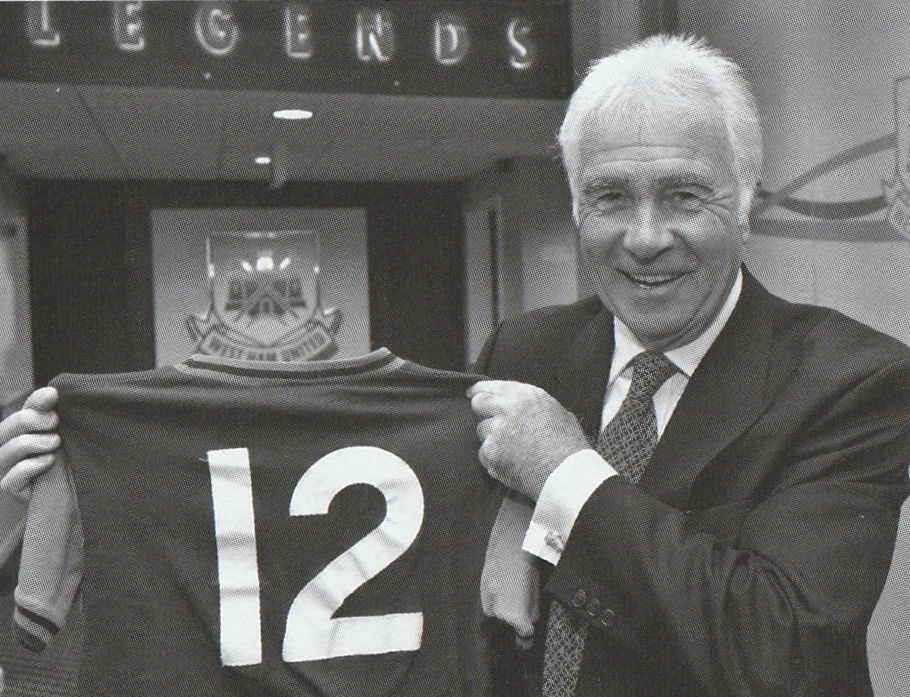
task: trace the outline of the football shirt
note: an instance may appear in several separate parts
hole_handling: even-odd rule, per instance
[[[60,431],[78,499],[85,539],[83,599],[86,656],[80,677],[81,693],[95,695],[419,696],[484,694],[487,663],[480,624],[479,581],[487,540],[502,492],[478,464],[475,420],[464,392],[477,377],[421,367],[381,349],[358,359],[304,363],[257,363],[198,356],[179,366],[121,375],[58,375]]]

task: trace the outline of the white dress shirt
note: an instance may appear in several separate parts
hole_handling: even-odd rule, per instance
[[[524,550],[553,564],[557,564],[579,513],[590,496],[604,481],[617,474],[616,470],[593,449],[586,449],[567,457],[548,478],[541,492],[523,543]],[[742,272],[740,271],[721,310],[703,334],[687,345],[667,351],[664,355],[676,366],[677,372],[658,389],[653,398],[656,414],[658,437],[662,435],[691,376],[725,325],[738,301],[742,287]],[[632,371],[631,361],[646,349],[620,320],[614,318],[615,347],[605,396],[601,422],[601,429],[616,415],[631,385]]]

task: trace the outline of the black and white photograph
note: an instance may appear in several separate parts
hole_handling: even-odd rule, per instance
[[[898,0],[11,0],[0,9],[0,697],[908,697],[910,687],[910,7]]]

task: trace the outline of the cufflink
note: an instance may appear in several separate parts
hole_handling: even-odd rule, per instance
[[[564,550],[564,546],[561,536],[551,530],[545,534],[544,540],[547,546],[560,553]]]

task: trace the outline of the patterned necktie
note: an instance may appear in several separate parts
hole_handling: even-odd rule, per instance
[[[658,435],[653,397],[662,384],[674,374],[676,368],[660,353],[644,352],[632,360],[633,372],[630,388],[617,413],[600,434],[596,447],[597,452],[614,467],[617,472],[635,484],[639,482],[654,452],[658,439]],[[545,645],[542,690],[543,697],[573,697],[588,627],[588,623],[579,618],[558,601],[554,600],[551,605]]]

